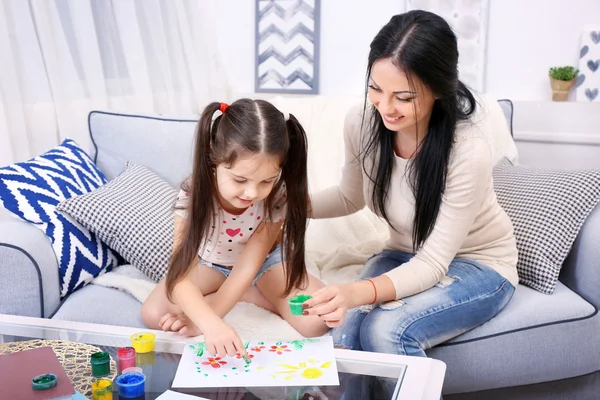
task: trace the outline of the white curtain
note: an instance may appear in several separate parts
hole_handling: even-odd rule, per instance
[[[54,146],[69,136],[87,150],[90,145],[87,129],[87,114],[93,109],[129,112],[196,115],[211,101],[230,101],[230,92],[227,77],[220,63],[214,25],[214,2],[205,0],[0,0],[0,166],[28,159]]]

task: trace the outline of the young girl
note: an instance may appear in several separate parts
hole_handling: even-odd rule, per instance
[[[307,142],[305,132],[294,116],[283,114],[267,101],[241,99],[229,105],[215,102],[206,107],[197,126],[193,171],[191,177],[183,184],[176,205],[174,251],[166,278],[160,282],[143,305],[142,317],[148,328],[176,331],[185,336],[204,334],[208,352],[219,355],[247,354],[236,331],[222,319],[246,293],[259,305],[269,305],[305,337],[324,335],[328,328],[318,317],[293,317],[286,299],[299,292],[311,293],[323,286],[317,279],[307,274],[304,257],[308,191],[307,178]],[[221,114],[213,121],[213,116],[218,110]]]

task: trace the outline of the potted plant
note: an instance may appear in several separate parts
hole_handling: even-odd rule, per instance
[[[552,95],[552,101],[566,101],[570,90],[574,82],[579,70],[571,66],[564,66],[562,67],[554,67],[550,68],[549,73],[550,81],[553,94]]]

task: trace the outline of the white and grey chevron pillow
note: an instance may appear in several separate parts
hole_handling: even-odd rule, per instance
[[[562,265],[570,250],[572,245],[587,217],[600,200],[600,170],[565,170],[545,169],[523,166],[513,166],[509,160],[503,158],[493,170],[494,186],[498,201],[510,218],[514,227],[518,251],[518,272],[521,283],[546,294],[550,294],[554,291]]]
[[[57,209],[70,215],[95,234],[111,248],[120,254],[127,261],[156,282],[161,280],[166,274],[172,249],[174,229],[173,206],[177,191],[164,180],[145,167],[128,161],[123,172],[112,181],[90,193],[68,199],[60,203]]]

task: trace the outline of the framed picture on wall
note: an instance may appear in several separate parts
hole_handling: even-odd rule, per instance
[[[320,0],[256,0],[255,43],[255,91],[266,93],[314,94],[319,93],[319,45],[320,23]]]
[[[480,92],[485,91],[485,60],[487,39],[489,0],[406,0],[406,10],[421,9],[435,13],[444,18],[453,29],[457,36],[459,53],[459,77],[464,84]]]
[[[586,26],[582,32],[581,41],[579,67],[579,74],[576,79],[575,85],[576,89],[576,97],[577,101],[592,102],[600,102],[600,26]]]

